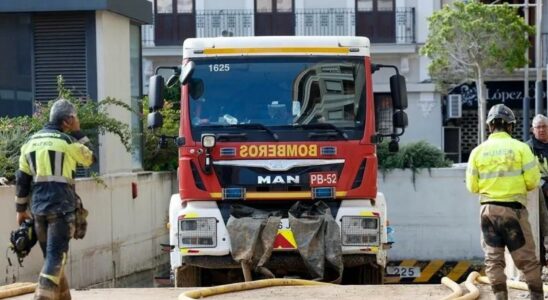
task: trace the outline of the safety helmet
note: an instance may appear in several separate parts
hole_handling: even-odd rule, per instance
[[[497,104],[492,107],[489,111],[487,118],[486,123],[489,124],[494,120],[497,119],[501,119],[506,123],[510,124],[514,124],[516,123],[516,119],[514,114],[512,110],[503,104]]]
[[[11,232],[10,239],[10,243],[9,247],[17,256],[20,265],[23,260],[30,252],[32,248],[37,242],[37,237],[36,233],[34,229],[34,221],[31,219],[27,219],[22,223],[18,229]]]

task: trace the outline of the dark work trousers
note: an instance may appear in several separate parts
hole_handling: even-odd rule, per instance
[[[542,188],[539,192],[539,215],[540,221],[539,219],[540,233],[540,261],[543,266],[547,265],[546,256],[546,243],[548,243],[548,212],[546,200],[548,200],[547,196],[548,189]]]
[[[542,294],[543,284],[541,277],[541,267],[535,253],[535,245],[530,225],[528,219],[528,211],[524,208],[519,209],[490,204],[483,204],[480,210],[480,221],[482,229],[481,241],[485,256],[486,273],[492,285],[493,292],[507,291],[506,282],[506,275],[504,274],[505,262],[504,251],[507,247],[516,267],[523,272],[526,281],[530,290]]]
[[[40,246],[44,255],[45,261],[39,277],[34,299],[47,300],[52,300],[57,299],[64,300],[71,299],[68,283],[63,269],[66,262],[70,239],[73,236],[75,219],[74,212],[62,214],[35,215],[35,228]]]

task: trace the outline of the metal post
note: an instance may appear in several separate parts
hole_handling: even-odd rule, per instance
[[[523,100],[523,108],[522,115],[523,121],[522,136],[522,140],[525,141],[529,140],[530,136],[530,127],[529,123],[530,109],[530,97],[526,96],[525,96]]]
[[[529,138],[529,131],[530,127],[529,120],[530,119],[529,112],[530,105],[529,92],[529,53],[528,48],[525,52],[526,65],[524,67],[524,96],[522,104],[523,117],[522,121],[522,125],[523,129],[522,136],[523,141],[527,141]],[[525,23],[529,25],[529,0],[524,0],[524,15]],[[536,112],[537,106],[535,102],[535,110]],[[525,35],[528,37],[528,34]]]
[[[535,110],[536,114],[540,114],[544,113],[543,101],[542,96],[543,96],[542,75],[542,47],[541,43],[542,17],[542,1],[538,1],[538,3],[535,8],[535,12],[536,16],[535,25],[536,32],[535,39],[535,64],[536,72],[535,95],[535,101],[536,109]],[[538,110],[537,108],[538,104]]]

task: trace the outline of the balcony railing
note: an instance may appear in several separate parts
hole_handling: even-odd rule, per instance
[[[196,37],[207,37],[230,36],[253,36],[253,10],[202,10],[196,12]]]
[[[154,25],[143,25],[141,26],[141,30],[142,46],[145,47],[153,47],[155,46],[154,39]]]
[[[295,11],[295,34],[298,36],[316,36],[323,35],[334,36],[338,35],[345,36],[355,36],[355,13],[353,9],[303,9]]]
[[[354,9],[302,9],[295,11],[295,35],[300,36],[336,35],[349,36],[356,36],[356,14]],[[196,22],[196,37],[241,36],[254,36],[254,14],[253,10],[200,10],[196,12],[195,20]],[[415,43],[415,8],[409,8],[396,8],[394,15],[395,36],[392,36],[394,43],[401,44]],[[144,25],[142,28],[142,44],[146,47],[153,47],[155,38],[154,33],[154,25]]]
[[[410,8],[396,8],[395,17],[395,25],[396,39],[396,43],[400,44],[404,44],[415,43],[415,8],[414,7]]]

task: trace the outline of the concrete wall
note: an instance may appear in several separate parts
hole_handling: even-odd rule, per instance
[[[483,252],[480,245],[479,205],[478,196],[467,192],[465,185],[465,167],[445,168],[427,170],[423,170],[416,176],[414,185],[411,170],[395,170],[384,176],[380,172],[378,180],[379,191],[384,193],[387,199],[388,217],[391,225],[395,230],[395,243],[388,254],[390,260],[412,259],[423,260],[483,260]],[[536,190],[529,194],[528,210],[532,227],[537,229],[535,234],[538,240],[538,201],[538,194]]]
[[[137,272],[153,269],[158,266],[169,262],[169,255],[161,252],[160,243],[168,243],[168,232],[166,227],[170,197],[177,189],[176,175],[172,173],[156,173],[145,172],[137,174],[123,174],[104,177],[106,188],[90,179],[77,181],[77,192],[82,198],[85,206],[89,211],[87,236],[82,240],[72,240],[70,244],[69,259],[66,270],[71,287],[78,288],[106,282],[112,285],[119,279]],[[0,285],[11,283],[17,281],[36,281],[43,262],[40,248],[37,244],[25,260],[22,268],[18,266],[14,255],[10,253],[13,266],[8,266],[6,259],[0,259],[0,269],[6,277],[0,278]],[[14,203],[14,187],[0,187],[0,198],[4,203],[4,208],[0,212],[0,237],[7,242],[10,231],[16,228]],[[131,185],[133,181],[138,186],[138,197],[132,200]]]
[[[176,175],[171,173],[140,173],[105,177],[107,189],[91,180],[79,180],[76,187],[90,213],[87,237],[83,240],[71,241],[67,273],[72,288],[79,288],[106,282],[113,284],[118,279],[139,272],[152,269],[169,261],[169,255],[160,252],[160,243],[168,243],[168,233],[166,227],[170,195],[177,190]],[[385,175],[379,172],[378,189],[385,194],[388,206],[388,217],[391,225],[395,230],[394,237],[396,241],[389,253],[389,260],[413,259],[420,260],[483,260],[483,253],[480,246],[479,203],[477,196],[468,192],[465,187],[465,167],[421,170],[414,179],[410,170],[395,170]],[[24,262],[24,268],[17,267],[14,255],[10,254],[14,266],[8,266],[6,259],[0,259],[0,269],[6,274],[0,280],[0,285],[20,281],[35,281],[43,262],[40,249],[37,245]],[[0,187],[0,197],[4,202],[4,208],[0,212],[0,237],[7,241],[10,231],[16,228],[13,200],[14,187]],[[530,193],[528,207],[532,228],[538,228],[538,209],[535,192]],[[131,182],[137,183],[139,196],[135,199],[131,197]],[[538,237],[538,231],[533,233]]]
[[[112,97],[131,105],[130,76],[130,20],[123,16],[107,11],[97,11],[96,16],[97,63],[97,90],[98,99],[103,99],[107,97]],[[126,151],[118,137],[112,134],[100,135],[100,170],[101,174],[105,174],[132,171],[132,166],[131,154]],[[107,111],[113,117],[130,125],[131,113],[123,108],[111,107]]]

